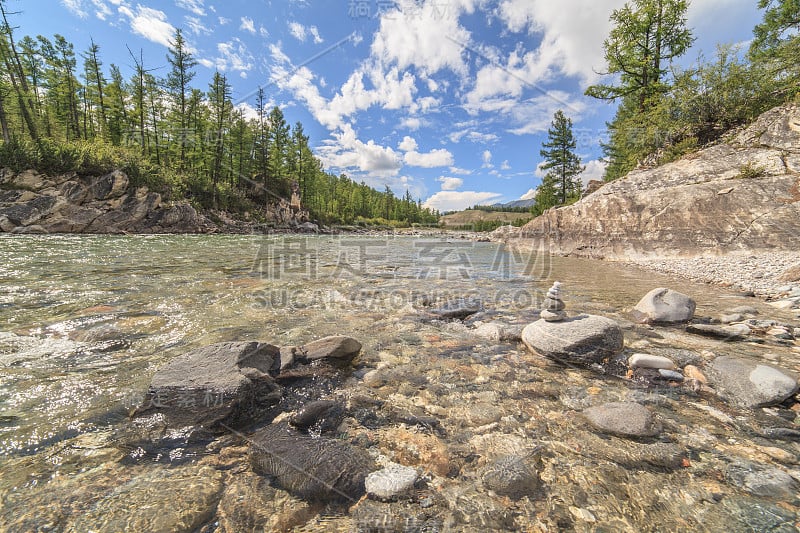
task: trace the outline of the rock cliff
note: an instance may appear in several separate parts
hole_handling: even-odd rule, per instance
[[[4,170],[0,174],[0,232],[16,233],[200,233],[209,231],[214,227],[188,203],[163,204],[161,196],[145,187],[132,188],[126,174],[118,170],[101,177],[85,177],[72,173],[53,177],[41,175],[34,171],[27,171],[17,174]]]
[[[636,170],[616,181],[608,183],[571,206],[551,210],[519,229],[502,228],[493,234],[493,239],[536,248],[556,254],[611,259],[629,259],[639,257],[667,257],[763,250],[800,250],[800,106],[794,104],[775,108],[763,114],[749,126],[721,143],[657,168]]]

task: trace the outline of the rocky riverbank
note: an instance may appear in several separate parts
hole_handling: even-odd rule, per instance
[[[627,262],[655,272],[668,274],[695,281],[735,288],[743,292],[766,299],[780,309],[800,309],[800,252],[794,251],[762,252],[739,253],[716,256],[705,256],[689,258],[654,259],[638,258]]]
[[[749,126],[720,143],[656,168],[640,168],[613,182],[607,183],[573,205],[548,211],[519,229],[504,228],[493,235],[496,240],[514,243],[556,254],[603,259],[626,260],[657,258],[696,257],[736,252],[789,251],[800,249],[800,108],[795,104],[787,104],[764,113]]]

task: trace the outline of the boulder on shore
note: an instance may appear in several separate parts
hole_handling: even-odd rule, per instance
[[[529,349],[553,360],[567,364],[588,365],[598,363],[623,351],[624,341],[622,331],[615,321],[604,317],[583,314],[557,322],[550,322],[539,320],[525,327],[522,333],[522,340]]]
[[[676,323],[685,322],[693,318],[696,307],[696,302],[685,294],[665,288],[656,288],[644,296],[633,309],[632,313],[637,321],[645,323]]]

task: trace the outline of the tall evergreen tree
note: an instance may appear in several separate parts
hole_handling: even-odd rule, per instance
[[[222,165],[225,147],[226,128],[232,111],[231,94],[231,89],[225,76],[216,71],[212,82],[209,87],[208,97],[209,103],[211,124],[213,128],[214,138],[211,155],[212,203],[217,208],[218,195],[218,184],[222,178]]]
[[[181,130],[177,132],[170,132],[172,137],[178,139],[180,145],[179,154],[180,170],[185,170],[186,148],[187,140],[189,136],[187,130],[187,100],[191,90],[190,85],[196,74],[193,68],[198,64],[188,49],[187,44],[182,34],[182,30],[178,29],[169,44],[167,59],[171,67],[166,79],[166,84],[173,107],[173,114],[178,116],[174,123]]]
[[[101,138],[105,139],[107,136],[107,125],[106,108],[104,94],[106,82],[101,68],[102,64],[99,58],[99,47],[92,39],[90,46],[86,53],[82,56],[84,61],[84,74],[86,99],[90,103],[92,108],[96,108],[97,112],[97,116],[92,118],[97,122]]]
[[[765,10],[762,22],[754,27],[754,38],[751,43],[750,55],[753,60],[762,63],[768,64],[773,72],[773,76],[781,78],[783,82],[782,90],[790,95],[798,91],[798,82],[800,78],[800,0],[759,0],[758,7]]]
[[[4,1],[0,0],[0,14],[2,18],[0,29],[0,60],[5,67],[6,72],[16,95],[21,114],[32,139],[38,140],[38,130],[35,118],[33,100],[16,46],[14,38],[13,29],[10,25],[7,17],[8,13],[6,9]]]
[[[566,117],[562,111],[558,109],[548,131],[548,140],[543,143],[540,154],[544,161],[540,168],[547,171],[542,184],[552,185],[558,193],[558,205],[565,205],[570,200],[575,199],[580,196],[580,184],[577,178],[586,168],[581,165],[581,161],[574,151],[577,145],[572,130],[572,120]]]

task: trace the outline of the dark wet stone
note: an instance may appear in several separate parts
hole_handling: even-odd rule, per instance
[[[584,410],[583,414],[594,428],[602,432],[625,437],[651,437],[660,433],[661,427],[647,408],[639,404],[631,402],[612,402]]]
[[[337,402],[329,400],[317,400],[307,404],[289,419],[289,423],[296,428],[305,431],[312,430],[316,432],[325,432],[335,430],[340,424],[343,419],[345,411],[343,406]]]
[[[272,476],[279,487],[307,501],[334,501],[354,503],[365,493],[364,479],[375,467],[371,457],[363,450],[342,441],[322,436],[316,438],[292,429],[284,423],[265,427],[254,434],[251,440],[250,457],[254,470],[259,474]]]
[[[525,458],[516,456],[502,456],[486,466],[482,474],[482,480],[485,487],[500,495],[509,497],[513,499],[518,499],[524,496],[532,496],[540,484],[538,476],[536,472]]]
[[[216,344],[198,349],[178,357],[157,371],[153,377],[144,402],[133,415],[138,418],[148,417],[158,413],[164,416],[169,427],[201,426],[212,431],[225,431],[226,427],[242,427],[258,421],[266,414],[269,408],[281,399],[281,390],[270,375],[279,359],[279,349],[273,345],[255,342],[233,342]]]
[[[473,298],[460,298],[448,302],[444,305],[431,311],[436,315],[444,319],[456,319],[461,320],[480,311],[482,307],[481,301]]]
[[[775,367],[744,359],[726,356],[716,358],[707,367],[707,373],[710,383],[721,397],[731,403],[747,407],[761,407],[779,404],[794,394],[798,389],[797,381],[784,371]]]

